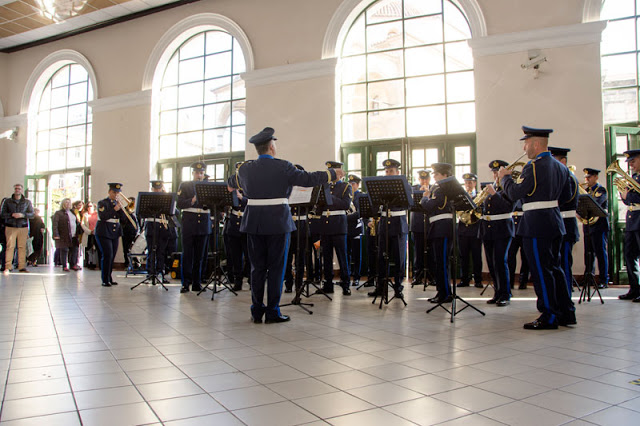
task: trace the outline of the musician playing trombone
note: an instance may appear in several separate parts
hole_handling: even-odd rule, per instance
[[[640,303],[640,273],[638,267],[638,260],[640,257],[640,194],[635,190],[628,189],[620,192],[623,203],[628,206],[626,216],[624,247],[624,256],[628,274],[629,283],[630,287],[628,293],[618,296],[622,300],[632,300],[633,302]],[[632,172],[631,178],[636,182],[640,182],[640,149],[624,151],[624,154],[627,158],[627,162]]]
[[[118,247],[119,238],[122,234],[121,221],[126,218],[125,214],[116,198],[122,187],[122,183],[108,183],[109,188],[108,197],[98,202],[98,221],[96,225],[95,232],[96,241],[102,253],[101,264],[101,272],[102,286],[107,287],[118,284],[112,280],[113,263]]]

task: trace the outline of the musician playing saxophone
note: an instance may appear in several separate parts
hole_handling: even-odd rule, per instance
[[[640,303],[640,273],[638,267],[638,261],[640,257],[640,193],[633,190],[619,192],[623,203],[628,206],[626,216],[625,234],[624,243],[624,254],[630,287],[628,293],[618,296],[622,300],[633,300],[633,302]],[[627,162],[632,172],[632,179],[640,183],[640,149],[624,151],[624,154],[627,158]]]
[[[584,242],[585,246],[584,252],[585,270],[585,274],[589,273],[594,274],[595,262],[597,258],[599,275],[599,288],[604,288],[608,287],[608,238],[609,226],[608,217],[600,217],[596,222],[589,225],[583,225],[583,232],[585,236]],[[608,199],[606,187],[598,183],[598,179],[600,170],[592,168],[583,168],[586,192],[593,197],[603,210],[608,211]],[[588,256],[589,251],[587,245],[588,243],[590,247],[591,256]]]
[[[101,272],[102,286],[106,287],[110,287],[117,284],[112,277],[113,262],[118,248],[119,239],[122,234],[121,221],[126,217],[120,205],[116,200],[117,194],[121,191],[122,183],[108,183],[109,186],[108,197],[98,202],[98,220],[95,230],[96,241],[102,253],[101,264]]]
[[[496,186],[489,184],[486,188],[488,195],[482,206],[482,217],[478,236],[483,242],[488,263],[490,263],[495,292],[493,298],[487,301],[488,304],[494,304],[501,307],[510,304],[510,277],[508,263],[509,247],[514,236],[514,224],[512,216],[513,204],[500,185],[496,182]],[[502,160],[494,160],[488,164],[497,182],[499,167],[507,167],[508,163]]]
[[[472,260],[472,269],[475,287],[482,288],[482,242],[478,237],[480,222],[475,220],[466,224],[462,221],[458,221],[458,238],[460,250],[462,274],[461,275],[461,281],[457,287],[466,287],[470,286],[471,276],[469,273],[469,264]],[[465,190],[473,200],[477,195],[476,189],[477,187],[477,175],[473,173],[465,173],[463,176]]]

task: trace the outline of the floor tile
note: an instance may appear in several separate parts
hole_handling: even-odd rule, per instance
[[[365,373],[355,370],[345,372],[318,376],[317,379],[337,388],[342,390],[346,390],[384,382],[383,380]]]
[[[231,373],[226,373],[217,375],[196,377],[193,380],[207,392],[212,393],[233,389],[248,387],[259,385],[260,384],[245,374],[240,372],[233,372]]]
[[[165,426],[209,426],[213,425],[218,426],[241,426],[245,424],[232,414],[228,412],[219,413],[203,416],[189,418],[167,422],[164,423]]]
[[[66,378],[60,378],[58,379],[53,379],[37,381],[9,384],[6,387],[4,398],[5,401],[17,399],[65,393],[71,392],[69,385],[69,380]]]
[[[385,407],[385,410],[405,419],[420,425],[427,425],[439,423],[457,418],[469,414],[469,411],[463,409],[443,402],[430,397],[425,397],[418,399],[409,401]]]
[[[343,392],[333,393],[298,399],[294,400],[295,403],[319,417],[323,419],[339,416],[374,408],[374,406],[360,399]]]
[[[283,397],[272,390],[264,386],[254,386],[245,388],[216,392],[211,394],[214,398],[228,410],[234,410],[261,405],[270,404],[283,401]]]
[[[517,426],[535,426],[543,424],[546,425],[559,425],[572,420],[572,418],[561,414],[522,402],[516,401],[516,402],[498,407],[482,412],[482,415],[507,424]]]
[[[141,393],[145,400],[149,401],[193,395],[204,393],[205,391],[190,379],[183,379],[177,380],[146,384],[137,386],[137,390]]]
[[[134,425],[149,424],[159,421],[156,416],[146,403],[137,403],[124,405],[85,410],[80,411],[83,426],[102,426],[125,425]]]
[[[8,421],[2,421],[0,424],[4,426],[44,426],[42,425],[51,426],[81,426],[79,415],[77,412],[67,412],[69,413],[54,414],[46,416],[31,417],[27,418]]]
[[[289,401],[238,410],[234,411],[233,414],[238,417],[241,421],[250,426],[284,426],[304,424],[319,420],[317,417]]]
[[[206,415],[213,414],[226,411],[225,409],[212,398],[208,394],[196,395],[148,402],[162,422]]]
[[[480,389],[469,386],[437,394],[432,397],[439,400],[473,412],[478,412],[513,402],[513,399]]]
[[[138,391],[134,386],[128,386],[124,387],[121,387],[74,392],[75,399],[79,410],[83,410],[110,406],[123,405],[130,403],[135,403],[142,402],[143,400]]]
[[[535,405],[541,408],[550,410],[576,418],[580,418],[604,409],[608,407],[608,405],[600,401],[557,390],[552,391],[540,394],[524,399],[523,402]]]
[[[128,377],[123,371],[119,373],[110,373],[87,376],[77,376],[69,378],[73,391],[76,392],[97,389],[102,389],[106,388],[128,386],[132,384]]]
[[[266,386],[289,400],[293,399],[319,395],[329,393],[335,392],[339,390],[321,381],[314,378],[305,378],[296,380],[280,382],[266,385]]]
[[[371,404],[381,407],[406,401],[421,398],[422,394],[394,384],[392,383],[382,383],[349,390],[348,393],[357,397]]]
[[[5,421],[23,418],[27,417],[44,416],[51,414],[62,413],[76,411],[76,407],[71,393],[62,394],[20,399],[4,402],[2,408],[2,420]]]
[[[382,409],[378,408],[359,412],[329,419],[329,423],[336,426],[366,425],[369,426],[409,426],[415,424],[411,422]]]

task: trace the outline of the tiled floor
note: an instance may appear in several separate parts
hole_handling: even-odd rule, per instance
[[[425,314],[433,289],[406,289],[408,308],[396,300],[379,310],[361,289],[348,298],[336,293],[333,301],[314,295],[313,316],[294,306],[283,309],[293,320],[284,324],[254,324],[249,321],[249,291],[243,291],[236,297],[225,291],[211,301],[210,295],[180,294],[176,283],[166,293],[161,287],[143,286],[129,290],[139,279],[118,277],[119,287],[103,288],[97,272],[85,271],[63,275],[59,271],[41,267],[31,273],[0,276],[0,378],[3,391],[1,425],[101,425],[154,424],[179,425],[283,425],[314,424],[385,426],[414,424],[481,425],[628,425],[640,425],[640,386],[631,382],[640,379],[640,305],[615,299],[627,289],[605,289],[605,304],[594,301],[577,306],[578,326],[543,332],[522,330],[522,324],[536,317],[533,289],[518,291],[507,308],[486,305],[477,288],[466,288],[459,293],[487,313],[485,317],[468,308],[452,324],[443,309]]]

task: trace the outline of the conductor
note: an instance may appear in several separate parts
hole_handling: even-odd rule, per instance
[[[343,178],[345,174],[342,169],[329,169],[325,171],[307,172],[298,169],[291,163],[285,160],[275,158],[276,146],[273,128],[267,127],[249,139],[250,143],[254,145],[259,156],[257,160],[252,160],[242,163],[228,180],[229,189],[242,189],[248,201],[241,223],[240,232],[247,232],[249,257],[251,261],[251,287],[252,295],[251,318],[254,323],[261,323],[263,315],[266,323],[277,323],[291,320],[288,316],[282,315],[278,307],[282,288],[285,261],[291,232],[296,229],[287,201],[293,186],[312,187]],[[267,305],[264,304],[265,280],[267,284]]]

